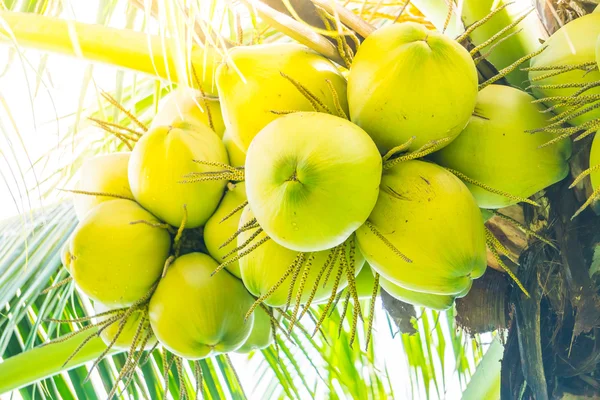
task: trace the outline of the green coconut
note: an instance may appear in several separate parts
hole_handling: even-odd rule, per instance
[[[75,190],[90,192],[111,194],[128,198],[133,198],[128,181],[128,165],[130,153],[126,152],[121,152],[95,156],[85,160],[82,165],[79,171],[79,180]],[[104,196],[100,196],[85,194],[73,194],[73,202],[77,218],[81,221],[90,210],[98,204],[105,201],[113,200],[118,197]]]
[[[273,337],[271,321],[270,317],[265,310],[259,307],[253,312],[254,316],[254,322],[252,330],[248,338],[241,347],[236,350],[236,353],[249,353],[250,351],[263,349],[269,346],[273,343]]]
[[[229,162],[231,166],[238,167],[242,167],[245,165],[246,155],[244,151],[234,142],[233,138],[230,136],[226,130],[222,139],[227,151],[229,158]]]
[[[592,13],[576,19],[566,24],[553,34],[544,44],[548,48],[531,60],[531,68],[539,68],[576,65],[596,61],[596,41],[589,38],[597,38],[600,34],[600,13]],[[534,86],[533,93],[536,98],[540,98],[560,96],[571,96],[582,87],[553,88],[539,87],[541,85],[585,84],[600,81],[600,73],[598,69],[591,71],[580,69],[575,69],[539,80],[534,79],[556,71],[540,70],[530,70],[529,79]],[[600,118],[600,107],[571,119],[567,123],[577,126],[588,121]],[[595,87],[584,92],[581,96],[600,95],[600,87]],[[561,113],[569,108],[562,106],[555,109]],[[547,105],[556,105],[555,101],[548,101]]]
[[[571,154],[571,140],[564,140],[542,148],[538,148],[556,137],[553,133],[541,132],[533,134],[527,131],[547,126],[550,115],[542,112],[545,107],[532,103],[534,98],[525,92],[508,86],[489,85],[479,93],[476,111],[470,122],[460,135],[451,144],[430,156],[439,165],[456,170],[469,177],[490,187],[521,198],[527,198],[539,191],[565,178],[569,171],[568,160]],[[490,192],[480,187],[466,183],[480,207],[492,209],[504,207],[517,203],[518,200]]]
[[[226,127],[239,147],[245,152],[255,135],[270,122],[280,116],[274,112],[305,111],[315,110],[310,102],[301,92],[290,79],[299,84],[313,95],[332,113],[336,112],[335,97],[339,101],[339,105],[347,116],[346,81],[333,63],[305,46],[292,43],[236,47],[231,50],[225,63],[217,69],[217,83],[221,105]],[[336,94],[331,91],[327,81],[331,82]],[[318,111],[325,111],[324,107],[318,106]]]
[[[430,141],[445,138],[454,139],[467,124],[474,110],[478,87],[478,77],[474,62],[466,49],[444,34],[429,30],[421,24],[406,22],[384,27],[371,34],[361,45],[353,61],[348,81],[348,98],[351,120],[370,134],[382,154],[414,137],[410,149],[417,149]]]
[[[119,199],[100,204],[91,210],[75,229],[70,242],[70,271],[78,287],[91,298],[111,308],[130,306],[148,293],[150,289],[160,276],[165,262],[169,254],[171,243],[170,234],[164,229],[156,228],[143,223],[131,224],[136,221],[146,221],[151,224],[160,223],[154,216],[133,201]]]
[[[399,163],[384,172],[378,202],[369,218],[369,222],[360,228],[356,233],[360,249],[369,264],[384,278],[395,284],[414,291],[444,295],[454,295],[464,292],[471,284],[471,280],[480,277],[486,269],[486,243],[482,216],[475,200],[463,182],[446,170],[432,163],[417,160]]]
[[[257,220],[266,233],[278,244],[297,251],[319,251],[329,249],[342,243],[366,220],[377,200],[378,186],[381,179],[382,161],[375,145],[367,133],[347,120],[329,114],[310,112],[300,112],[281,117],[269,124],[256,136],[248,150],[245,168],[246,186],[248,201]]]
[[[188,359],[200,359],[236,350],[246,342],[252,331],[254,320],[253,314],[244,322],[245,314],[255,301],[240,281],[224,270],[213,276],[210,275],[218,266],[217,262],[209,256],[201,253],[190,253],[176,259],[160,282],[149,303],[149,316],[152,329],[161,344],[175,354]]]
[[[241,215],[241,211],[239,211],[225,220],[221,222],[221,220],[232,212],[236,208],[243,204],[247,200],[244,181],[236,184],[228,183],[228,189],[217,209],[207,222],[204,228],[204,241],[209,254],[216,260],[221,263],[224,261],[224,257],[236,247],[236,242],[232,241],[225,246],[221,248],[222,244],[237,231]],[[238,278],[241,278],[239,264],[237,261],[227,265],[226,269]]]
[[[380,285],[385,291],[398,300],[417,306],[424,307],[436,310],[445,310],[449,308],[453,305],[455,298],[460,297],[464,297],[468,292],[470,290],[471,284],[461,293],[457,295],[442,295],[419,292],[407,289],[395,284],[384,278],[380,277]]]
[[[355,280],[356,289],[359,299],[364,300],[371,299],[372,297],[375,281],[373,272],[371,268],[367,263],[361,269]]]
[[[149,321],[145,310],[136,310],[128,317],[122,329],[120,327],[120,321],[115,322],[101,332],[100,337],[106,345],[112,344],[112,349],[126,350],[130,349],[134,341],[139,328],[140,333],[137,345],[138,351],[149,329],[151,330]],[[96,315],[109,311],[111,309],[96,301],[93,307]],[[144,349],[149,351],[156,343],[156,339],[153,333],[146,342]],[[111,314],[97,318],[99,322],[105,321],[117,314]],[[138,328],[141,322],[143,327]],[[141,321],[145,318],[144,322]]]
[[[195,177],[186,177],[187,174],[221,170],[219,168],[198,163],[194,160],[227,164],[228,160],[224,145],[217,135],[205,125],[185,122],[175,122],[171,126],[158,127],[148,132],[136,143],[129,162],[129,180],[132,192],[136,201],[163,221],[175,226],[181,225],[184,214],[184,205],[187,209],[187,219],[186,228],[195,228],[204,225],[216,209],[222,197],[226,184],[225,180],[220,181],[184,182]]]
[[[215,132],[222,139],[225,129],[220,106],[218,99],[212,98],[203,99],[202,93],[198,90],[180,87],[174,90],[164,97],[159,104],[157,113],[152,120],[149,130],[158,127],[171,125],[175,122],[188,122],[192,119],[205,125],[211,128],[211,122]]]
[[[298,257],[299,252],[288,249],[270,239],[239,260],[241,275],[245,286],[254,296],[259,297],[266,294],[282,277]],[[305,254],[304,264],[295,282],[290,275],[278,289],[263,302],[268,305],[274,307],[281,307],[286,305],[291,285],[294,284],[292,295],[292,304],[294,304],[301,286],[302,275],[308,271],[300,300],[301,305],[306,303],[311,296],[311,292],[320,274],[321,276],[312,303],[321,302],[329,298],[334,287],[335,277],[342,267],[343,263],[341,256],[335,257],[335,264],[329,263],[327,270],[332,271],[321,273],[330,255],[330,251],[318,252]],[[365,260],[358,250],[351,251],[353,238],[344,245],[347,264],[354,266],[355,274],[359,273],[363,266]],[[248,249],[265,238],[264,231],[252,238],[256,230],[248,230],[238,235],[238,245],[242,245],[247,241],[252,239],[246,247]],[[245,207],[240,220],[240,228],[253,219],[253,214],[249,207]],[[338,292],[347,286],[347,274],[342,271],[342,275],[337,290]],[[351,264],[351,252],[354,259]],[[326,280],[326,274],[330,275]]]

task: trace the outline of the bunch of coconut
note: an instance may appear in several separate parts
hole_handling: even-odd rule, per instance
[[[286,316],[291,327],[315,304],[326,303],[328,308],[342,296],[353,300],[355,321],[363,298],[375,299],[380,287],[403,302],[438,309],[450,308],[486,270],[486,244],[497,257],[501,248],[485,228],[481,209],[496,209],[523,201],[536,204],[528,197],[567,176],[571,141],[554,141],[554,132],[529,133],[551,124],[551,114],[529,94],[513,87],[491,84],[480,90],[475,62],[469,52],[456,40],[415,23],[402,23],[378,29],[359,46],[346,79],[338,65],[300,44],[272,44],[233,48],[216,72],[218,100],[193,89],[176,89],[161,102],[158,113],[131,152],[95,157],[84,164],[74,199],[80,222],[69,241],[63,258],[78,288],[97,304],[99,323],[107,343],[140,348],[159,344],[182,358],[199,359],[216,354],[260,348],[270,345],[279,314]],[[182,243],[189,232],[200,233],[202,244],[182,252]]]

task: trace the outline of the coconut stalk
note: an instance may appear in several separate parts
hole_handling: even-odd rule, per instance
[[[186,57],[164,42],[161,37],[127,29],[117,29],[95,24],[89,24],[29,13],[0,11],[0,41],[22,47],[58,53],[94,62],[106,64],[152,75],[180,84],[193,84],[191,68],[187,68]],[[189,61],[198,76],[203,77],[205,93],[216,94],[216,87],[212,82],[212,68],[206,68],[215,63],[214,54],[207,58],[202,48],[198,47],[192,49]]]
[[[97,328],[80,332],[65,340],[32,349],[7,359],[0,363],[0,394],[9,392],[31,384],[59,373],[79,366],[94,360],[106,350],[106,345],[98,335],[94,337],[86,343],[72,359],[65,366],[64,363],[69,357],[90,335],[94,335]],[[107,355],[115,354],[120,351],[112,348]]]

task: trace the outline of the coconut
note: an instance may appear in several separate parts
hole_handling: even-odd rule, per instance
[[[253,350],[263,349],[269,346],[273,343],[273,337],[271,321],[270,317],[265,310],[259,307],[253,312],[254,316],[254,322],[252,330],[248,338],[241,347],[236,350],[237,353],[248,353]]]
[[[111,308],[124,307],[131,305],[147,294],[160,275],[170,250],[171,241],[169,233],[164,229],[153,227],[143,223],[131,224],[136,221],[146,221],[151,224],[160,223],[156,218],[133,201],[119,199],[100,204],[91,210],[75,229],[70,244],[70,271],[79,289],[94,300],[98,301]]]
[[[455,139],[467,124],[475,106],[478,87],[478,77],[474,62],[466,49],[455,41],[440,33],[428,30],[421,24],[406,22],[384,27],[371,34],[361,45],[353,61],[348,82],[348,98],[351,120],[370,134],[382,154],[414,137],[410,149],[417,149],[430,141],[445,138]]]
[[[100,337],[106,345],[112,344],[113,349],[127,350],[130,349],[136,337],[136,333],[139,331],[138,342],[136,347],[138,350],[146,336],[149,328],[151,330],[146,311],[141,309],[133,311],[124,324],[120,329],[120,321],[114,322],[101,332]],[[98,302],[94,302],[94,310],[97,315],[108,311],[111,309]],[[156,343],[156,337],[152,334],[147,340],[144,349],[149,351]],[[99,322],[105,321],[116,314],[110,314],[96,318]],[[142,322],[142,328],[138,327]]]
[[[544,70],[544,68],[578,65],[595,61],[596,57],[596,41],[589,38],[597,38],[600,34],[600,13],[592,13],[576,19],[563,26],[550,37],[543,45],[547,47],[543,52],[532,59],[531,64],[532,69],[529,73],[529,78],[533,86],[533,93],[536,98],[540,98],[560,96],[571,96],[582,87],[548,88],[548,85],[578,84],[583,85],[594,82],[600,81],[600,71],[596,70],[590,71],[583,69],[574,69],[542,79],[538,79],[559,70]],[[569,120],[567,122],[575,126],[600,117],[600,108],[597,108]],[[581,96],[600,95],[600,86],[585,91]],[[569,107],[562,106],[555,108],[559,112],[567,111]],[[548,101],[547,105],[557,105],[555,101]]]
[[[224,257],[236,247],[236,242],[232,241],[225,246],[221,248],[222,244],[237,231],[241,214],[240,210],[222,222],[222,219],[227,216],[235,209],[243,204],[246,200],[245,183],[240,181],[238,184],[228,183],[228,189],[214,214],[208,220],[204,228],[204,241],[209,254],[216,260],[221,263],[224,261]],[[237,261],[227,265],[226,269],[238,278],[241,278],[239,264]]]
[[[352,265],[357,275],[365,262],[361,252],[352,250],[354,237],[342,246],[344,246],[347,262],[343,263],[342,258],[338,256],[333,257],[331,251],[325,251],[304,254],[304,263],[295,280],[293,276],[288,276],[281,286],[265,299],[264,303],[273,307],[281,307],[286,305],[291,286],[294,285],[291,299],[294,304],[299,291],[302,291],[300,303],[305,304],[311,296],[311,292],[316,286],[316,291],[312,300],[313,303],[321,302],[329,298],[334,287],[335,278],[344,264]],[[294,263],[300,253],[284,247],[271,240],[257,247],[247,255],[241,258],[239,262],[242,279],[246,287],[254,296],[259,297],[269,292],[282,278]],[[243,245],[246,241],[251,240],[245,249],[249,249],[265,238],[264,231],[255,236],[255,230],[248,230],[238,235],[238,245]],[[245,207],[240,220],[240,227],[244,226],[253,219],[253,214],[249,207]],[[347,274],[343,271],[336,291],[341,291],[347,284]],[[327,263],[328,259],[335,261],[335,264]],[[304,288],[299,282],[305,279]],[[306,273],[308,274],[305,278],[301,277]],[[349,261],[353,258],[353,262]],[[322,272],[326,266],[326,270]]]
[[[317,111],[325,111],[336,112],[338,106],[347,114],[346,81],[333,63],[304,46],[297,44],[287,43],[236,47],[231,50],[225,63],[217,69],[217,83],[221,105],[226,127],[239,147],[244,151],[248,148],[252,140],[262,128],[280,116],[275,112],[304,111],[314,111],[315,100],[310,100],[301,93],[303,87],[318,99],[326,108],[319,106]],[[331,84],[335,91],[334,96],[327,81]],[[336,98],[340,104],[336,106]],[[296,87],[295,83],[302,87]]]
[[[372,268],[384,278],[395,284],[414,291],[444,295],[454,295],[464,292],[471,284],[471,280],[480,277],[486,269],[486,247],[484,227],[481,213],[473,197],[466,186],[455,175],[432,163],[417,160],[399,163],[384,172],[380,188],[380,196],[367,224],[363,225],[356,233],[360,250]]]
[[[401,301],[417,306],[425,307],[436,310],[445,310],[449,308],[453,305],[455,298],[460,297],[464,297],[468,292],[470,290],[471,284],[461,293],[457,295],[442,295],[419,292],[407,289],[395,284],[384,278],[380,278],[380,285],[388,294]]]
[[[242,167],[245,165],[246,155],[244,151],[234,142],[233,138],[230,136],[226,130],[222,139],[228,154],[229,158],[229,162],[231,166],[236,167]]]
[[[174,90],[164,97],[159,104],[157,113],[152,120],[149,130],[161,126],[168,126],[176,122],[183,122],[193,120],[210,127],[212,122],[212,127],[216,134],[222,138],[225,128],[218,99],[214,98],[207,98],[203,99],[202,93],[198,90],[180,87]]]
[[[355,280],[356,289],[359,299],[364,300],[371,299],[373,294],[373,288],[375,283],[373,271],[369,265],[365,264],[361,269]]]
[[[133,198],[129,185],[127,171],[130,153],[121,152],[96,156],[85,160],[82,165],[79,171],[79,181],[76,188],[79,191],[111,194],[127,198]],[[73,201],[77,218],[81,221],[90,210],[99,203],[106,201],[113,200],[118,197],[104,196],[98,196],[86,194],[73,194]]]
[[[571,154],[571,140],[563,140],[545,147],[538,148],[556,137],[553,133],[539,132],[533,134],[527,131],[548,126],[549,113],[542,113],[544,106],[531,103],[535,98],[522,91],[508,86],[488,85],[479,94],[475,113],[465,129],[451,144],[430,156],[439,165],[456,170],[469,177],[490,187],[521,198],[526,198],[566,177],[569,171],[568,160]],[[480,207],[494,209],[515,204],[518,200],[490,192],[478,186],[466,183]]]
[[[190,253],[176,259],[160,282],[149,303],[149,317],[152,328],[160,343],[173,353],[187,359],[200,359],[236,350],[247,340],[253,328],[254,316],[252,315],[244,322],[245,314],[254,301],[242,283],[226,271],[222,271],[212,277],[211,274],[219,264],[209,256],[201,253]]]
[[[245,168],[247,198],[253,212],[261,227],[275,242],[292,250],[308,252],[326,250],[343,243],[356,229],[364,223],[376,202],[382,167],[382,160],[372,140],[361,128],[344,119],[323,113],[303,112],[284,116],[267,125],[256,137],[248,150]]]
[[[187,219],[186,228],[195,228],[203,225],[215,211],[223,194],[226,184],[225,180],[218,181],[214,180],[191,183],[184,183],[185,180],[193,180],[194,177],[186,178],[187,174],[219,170],[219,167],[210,166],[194,162],[198,160],[208,162],[227,163],[228,159],[224,145],[217,135],[205,125],[186,122],[175,122],[171,126],[158,127],[148,132],[136,143],[129,162],[129,180],[134,197],[141,205],[162,220],[174,226],[180,226],[184,215],[184,205],[187,209]]]

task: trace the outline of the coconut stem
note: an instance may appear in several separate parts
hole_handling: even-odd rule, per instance
[[[233,249],[223,256],[223,259],[226,259],[232,255],[247,247],[259,234],[263,232],[263,228],[258,228],[245,242],[238,246]]]
[[[484,48],[491,44],[501,37],[507,32],[515,27],[529,15],[534,9],[533,7],[526,11],[519,17],[514,21],[502,29],[487,40],[475,47],[470,51],[471,56],[473,56],[478,52]]]
[[[203,376],[201,365],[199,360],[195,360],[194,363],[194,376],[196,383],[195,390],[196,396],[196,400],[197,400],[204,397]]]
[[[344,271],[344,264],[340,262],[340,266],[337,273],[328,303],[326,304],[324,309],[317,323],[312,336],[314,336],[318,331],[327,315],[328,312],[334,301],[337,294],[337,290],[342,276]],[[346,252],[345,251],[345,246],[342,251]]]
[[[407,150],[416,138],[416,136],[411,136],[408,141],[398,146],[394,147],[390,150],[382,157],[382,161],[385,163],[387,161],[395,155],[398,154]]]
[[[365,224],[375,236],[379,239],[390,249],[399,257],[404,261],[408,263],[412,263],[412,261],[392,244],[375,226],[374,224],[367,220]]]
[[[79,190],[71,189],[57,189],[57,190],[71,193],[84,195],[95,196],[113,197],[114,198],[130,200],[135,201],[134,199],[129,197],[117,194],[104,192],[96,192]]]
[[[335,267],[335,265],[339,257],[345,250],[345,243],[342,244],[333,249],[333,253],[334,252],[332,261],[328,266],[327,272],[323,282],[323,289],[327,286],[330,276]]]
[[[436,139],[430,141],[425,144],[420,148],[415,151],[403,156],[388,160],[383,164],[383,169],[389,169],[393,167],[399,163],[416,159],[424,157],[438,150],[440,146],[450,141],[449,136],[444,138]]]
[[[338,94],[336,90],[331,81],[331,80],[327,79],[325,80],[333,98],[335,108],[338,116],[345,119],[349,119],[342,107],[339,98]]]
[[[491,193],[499,195],[518,202],[524,202],[534,206],[539,207],[538,203],[532,200],[513,195],[512,194],[495,189],[483,183],[470,178],[464,174],[458,171],[448,168],[444,168],[448,171],[455,175],[462,180],[466,182],[479,187]]]
[[[369,346],[372,335],[373,323],[374,321],[375,305],[379,288],[380,275],[375,272],[374,275],[374,284],[372,293],[370,301],[370,305],[368,321],[366,342],[365,351],[367,351]]]
[[[350,300],[351,294],[349,291],[346,291],[345,300],[344,298],[344,303],[341,314],[340,315],[340,319],[338,329],[338,339],[341,335],[341,333],[343,329],[343,326],[347,312]]]
[[[486,241],[488,246],[494,258],[498,264],[511,278],[528,298],[530,297],[528,292],[520,281],[512,271],[506,265],[502,260],[494,244],[495,237],[492,235],[490,231],[486,229],[485,233],[486,237]]]
[[[519,262],[513,257],[511,253],[494,235],[484,224],[484,228],[486,232],[486,235],[493,246],[501,253],[505,256],[512,262],[517,265],[519,265]]]
[[[294,326],[297,319],[298,314],[301,303],[302,295],[304,291],[312,266],[315,256],[312,252],[306,263],[299,285],[298,290],[296,294],[295,303],[294,309],[292,313],[292,317],[290,321],[289,331],[291,332]]]
[[[493,10],[483,18],[475,22],[465,30],[466,31],[455,40],[460,43],[467,39],[472,32],[487,22],[496,14],[505,8],[514,3],[515,2],[508,2]]]
[[[587,176],[591,174],[591,173],[600,169],[600,164],[597,164],[583,171],[575,178],[573,182],[569,187],[569,189],[571,189],[577,185],[580,182]]]
[[[249,230],[260,226],[258,226],[256,218],[253,218],[247,222],[243,225],[222,244],[219,248],[220,249],[226,246],[234,240],[242,233]]]
[[[222,263],[210,274],[213,276],[225,267],[239,260],[252,252],[257,249],[257,248],[271,239],[269,236],[266,236],[246,250],[240,253],[233,258]]]
[[[219,221],[219,223],[222,223],[240,211],[248,205],[248,201],[245,201],[239,205],[232,210]]]
[[[488,57],[499,45],[522,32],[523,28],[518,30],[514,31],[499,40],[491,46],[487,52],[477,57],[473,60],[476,65],[480,62]]]
[[[66,284],[67,284],[73,280],[73,277],[69,277],[60,281],[45,289],[40,293],[42,294],[46,294],[51,291],[58,288],[63,286]]]
[[[597,65],[595,61],[591,62],[587,62],[578,64],[570,65],[548,66],[534,67],[524,68],[523,71],[552,71],[545,74],[540,75],[531,79],[531,82],[536,82],[568,72],[580,69],[580,70],[589,71],[596,69]]]
[[[294,268],[292,276],[290,285],[288,291],[286,302],[284,307],[284,311],[287,312],[292,300],[295,284],[303,265],[306,259],[306,253],[299,253],[294,262]]]
[[[518,221],[506,215],[501,213],[497,210],[492,210],[493,214],[510,223],[516,227],[523,232],[536,238],[546,244],[558,250],[558,248],[548,239],[529,228]]]
[[[192,75],[195,82],[201,94],[201,100],[203,104],[204,110],[207,116],[209,126],[214,132],[215,130],[212,113],[208,105],[208,102],[200,80],[197,74],[197,72],[193,64],[191,67],[192,71]]]
[[[102,91],[101,93],[102,97],[115,107],[121,111],[135,124],[143,130],[143,132],[148,132],[148,127],[137,119],[133,114],[126,109],[111,95],[107,92]]]
[[[131,221],[130,223],[131,225],[140,224],[144,224],[154,228],[158,228],[167,230],[169,233],[174,234],[176,233],[173,228],[169,225],[165,223],[146,221],[148,220],[137,220],[135,221]]]
[[[496,75],[479,85],[479,91],[501,79],[512,72],[516,69],[522,64],[527,61],[542,53],[548,46],[544,46],[539,49],[527,55],[522,57],[516,61],[512,64],[506,67],[499,71]]]
[[[303,256],[303,253],[298,253],[298,254],[292,263],[280,278],[279,281],[274,284],[267,292],[259,297],[252,305],[248,311],[245,316],[245,320],[247,320],[254,310],[275,292],[295,270],[298,259]]]
[[[337,245],[335,248],[331,249],[328,254],[328,257],[322,267],[317,276],[314,284],[307,300],[301,313],[300,314],[299,319],[303,319],[302,318],[310,307],[318,289],[321,279],[331,263],[334,257],[334,254],[337,254]]]
[[[600,196],[600,187],[597,187],[590,196],[580,208],[575,212],[571,218],[572,221],[575,218],[582,212],[595,200]]]
[[[318,112],[324,112],[332,114],[331,110],[315,95],[309,91],[306,87],[283,72],[280,71],[281,76],[287,80],[308,100],[311,104],[314,110]]]

